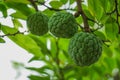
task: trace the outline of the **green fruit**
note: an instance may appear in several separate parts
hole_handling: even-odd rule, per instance
[[[64,38],[69,38],[73,36],[78,30],[77,24],[75,18],[71,13],[65,12],[59,12],[55,13],[49,20],[48,23],[48,27],[50,31],[54,36]]]
[[[71,38],[69,45],[68,52],[71,57],[75,62],[77,65],[82,66],[86,66],[90,65],[94,63],[100,58],[102,51],[102,47],[101,40],[94,35],[94,34],[86,32],[80,32],[76,34]]]
[[[43,35],[48,32],[48,17],[40,12],[38,12],[33,14],[29,16],[28,15],[27,22],[27,26],[31,33],[39,36]]]

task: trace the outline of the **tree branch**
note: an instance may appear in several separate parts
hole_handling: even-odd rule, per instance
[[[58,9],[50,7],[46,5],[45,6],[45,2],[38,2],[37,0],[38,3],[44,6],[50,10],[56,11],[69,10],[75,10],[73,9],[68,8],[66,9]]]
[[[89,18],[87,18],[88,20],[93,22],[97,24],[99,27],[94,30],[92,30],[92,32],[96,31],[102,28],[103,26],[103,24],[101,24],[98,22]]]
[[[29,0],[36,11],[39,11],[37,6],[35,2],[36,1],[30,0]]]
[[[14,36],[18,34],[24,34],[25,32],[29,32],[27,31],[21,32],[17,31],[16,33],[10,34],[0,35],[0,37],[10,36]]]
[[[86,32],[90,32],[90,30],[88,22],[87,17],[85,14],[82,9],[82,0],[76,0],[77,4],[78,10],[75,14],[75,17],[77,17],[81,14],[84,24],[84,29]]]

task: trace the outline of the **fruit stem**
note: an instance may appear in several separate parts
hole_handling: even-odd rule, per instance
[[[87,17],[83,11],[82,6],[82,0],[76,0],[77,4],[78,10],[75,14],[75,17],[77,17],[81,14],[84,24],[84,29],[86,32],[90,32],[90,28],[88,22]]]
[[[59,50],[60,52],[58,41],[59,43],[59,39],[60,38],[56,39],[56,44],[57,50],[55,60],[56,63],[58,68],[58,76],[59,80],[64,80],[64,74],[62,68],[60,66],[59,54]]]

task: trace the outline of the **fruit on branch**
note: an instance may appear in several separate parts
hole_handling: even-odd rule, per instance
[[[98,37],[91,33],[85,32],[78,32],[80,33],[76,33],[71,39],[69,45],[68,52],[71,57],[75,62],[77,65],[82,66],[88,66],[94,63],[100,58],[102,51],[102,43],[100,39]]]
[[[29,16],[28,15],[27,22],[27,26],[29,30],[31,33],[39,36],[43,35],[48,32],[48,17],[40,12],[37,12],[33,14]]]
[[[58,12],[54,14],[53,14],[49,20],[48,23],[48,27],[50,31],[54,36],[64,38],[69,38],[73,36],[78,30],[78,26],[74,16],[70,13],[66,12]]]

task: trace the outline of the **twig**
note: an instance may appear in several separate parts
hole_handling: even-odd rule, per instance
[[[90,28],[88,22],[87,17],[84,12],[83,13],[81,2],[82,4],[82,0],[76,0],[78,9],[79,10],[75,13],[75,17],[77,17],[81,14],[84,24],[84,29],[86,32],[90,32]]]
[[[94,30],[92,30],[92,32],[96,31],[102,28],[103,26],[103,24],[101,24],[98,22],[89,18],[87,18],[88,20],[93,22],[97,24],[99,27]]]
[[[41,2],[35,1],[49,9],[50,10],[56,11],[69,10],[75,10],[71,8],[61,9],[53,8],[46,5],[45,6],[45,2]]]
[[[8,33],[10,34],[0,35],[0,37],[10,36],[14,36],[18,34],[24,34],[24,33],[29,31],[24,31],[24,32],[17,31],[17,32],[12,34]]]
[[[35,8],[36,11],[39,11],[37,6],[35,2],[36,1],[30,0],[29,0],[34,8]]]

